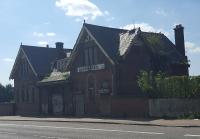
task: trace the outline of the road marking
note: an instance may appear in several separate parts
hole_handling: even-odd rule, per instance
[[[0,134],[5,134],[12,135],[16,135],[17,133],[5,132],[0,132]]]
[[[44,128],[59,129],[66,129],[77,130],[81,130],[96,131],[100,131],[111,132],[115,132],[128,133],[143,134],[159,135],[162,135],[166,133],[156,132],[149,132],[139,131],[135,131],[119,130],[106,129],[90,128],[84,128],[68,127],[64,127],[50,126],[46,126],[32,125],[28,125],[12,124],[0,124],[0,126],[9,126],[24,127],[29,127]]]
[[[69,139],[67,138],[63,138],[50,136],[42,136],[38,135],[34,135],[32,136],[41,138],[54,139]]]
[[[47,136],[35,135],[29,135],[32,136],[41,138],[54,139],[69,139],[67,138],[55,137],[51,136]],[[14,135],[17,135],[17,133],[11,132],[0,132],[0,134]]]
[[[200,135],[188,134],[187,134],[183,136],[192,137],[200,137]]]

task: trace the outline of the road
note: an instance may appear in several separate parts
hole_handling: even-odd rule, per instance
[[[81,123],[59,122],[43,122],[23,121],[0,121],[0,139],[162,139],[193,139],[200,138],[200,128],[195,127],[193,128],[169,127],[149,126],[133,125],[111,124],[107,124]]]

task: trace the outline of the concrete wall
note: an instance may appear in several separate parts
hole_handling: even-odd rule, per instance
[[[200,99],[149,99],[149,116],[152,117],[177,117],[186,114],[188,114],[196,112],[200,112]]]
[[[101,105],[101,115],[108,115],[112,117],[120,117],[124,118],[129,117],[149,117],[147,116],[154,117],[177,117],[181,116],[185,114],[189,114],[199,112],[200,114],[200,99],[151,99],[145,98],[125,97],[112,97],[110,98],[104,99],[103,103]]]
[[[14,115],[14,103],[4,103],[0,104],[0,116],[3,116]]]

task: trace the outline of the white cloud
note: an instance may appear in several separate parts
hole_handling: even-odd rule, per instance
[[[75,22],[76,21],[77,22],[81,22],[83,20],[80,18],[76,18]]]
[[[62,9],[63,10],[64,10],[66,16],[71,16],[80,18],[89,19],[93,20],[97,18],[95,17],[102,16],[105,14],[105,13],[104,13],[93,3],[88,0],[56,0],[56,6]],[[106,12],[107,15],[109,13],[107,12]]]
[[[159,8],[154,12],[158,15],[165,16],[167,16],[167,14],[163,9]]]
[[[43,33],[41,32],[33,32],[33,36],[38,37],[46,37],[44,36],[52,37],[56,35],[56,33],[52,32]]]
[[[107,11],[104,11],[104,14],[108,16],[111,14]]]
[[[186,52],[191,53],[200,53],[200,47],[195,44],[196,43],[189,42],[185,42]]]
[[[169,37],[170,35],[170,33],[169,32],[164,30],[165,29],[157,28],[156,28],[152,26],[147,23],[137,23],[135,24],[129,24],[122,27],[122,29],[126,29],[130,30],[135,28],[139,28],[140,27],[142,31],[149,32],[155,32],[159,33],[160,32],[164,34]]]
[[[52,37],[56,35],[54,32],[49,32],[45,34],[47,35],[45,36],[51,36]]]
[[[36,43],[41,46],[46,47],[46,45],[49,43],[45,41],[40,41]]]
[[[44,34],[39,32],[33,32],[33,36],[40,37],[44,37]]]
[[[4,58],[3,61],[6,62],[14,62],[14,59],[10,58]]]

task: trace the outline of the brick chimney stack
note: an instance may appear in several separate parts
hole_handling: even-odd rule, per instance
[[[56,44],[57,55],[57,59],[62,59],[66,57],[65,53],[63,48],[64,44],[63,42],[58,42],[54,43]]]
[[[184,56],[185,56],[185,50],[184,35],[184,27],[180,24],[178,25],[176,25],[175,29],[174,27],[175,39],[175,44],[176,48],[180,53],[181,54]]]

